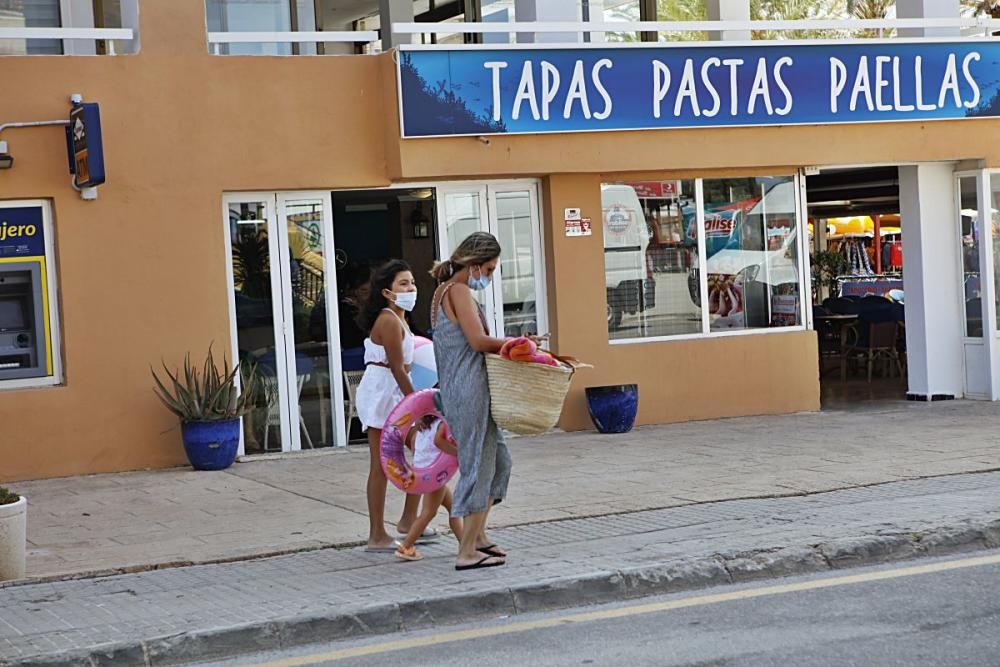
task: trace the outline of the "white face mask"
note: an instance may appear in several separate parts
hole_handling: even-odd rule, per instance
[[[394,302],[396,306],[403,310],[408,312],[412,311],[415,307],[417,299],[417,292],[394,293]]]

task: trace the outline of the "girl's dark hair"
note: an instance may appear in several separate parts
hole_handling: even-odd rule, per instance
[[[389,306],[389,302],[383,294],[383,290],[391,290],[392,285],[399,273],[412,271],[410,265],[403,260],[393,259],[378,268],[372,276],[370,282],[370,292],[367,300],[358,316],[358,324],[364,332],[370,332],[381,311]]]
[[[500,256],[501,252],[501,247],[497,239],[492,235],[486,232],[475,232],[462,241],[454,251],[450,259],[437,263],[431,271],[431,275],[439,282],[445,282],[455,273],[468,266],[481,265]]]

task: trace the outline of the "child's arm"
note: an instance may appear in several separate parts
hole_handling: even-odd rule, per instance
[[[458,455],[455,445],[445,435],[445,428],[443,424],[440,424],[435,434],[434,445],[441,451],[452,456],[457,457]]]

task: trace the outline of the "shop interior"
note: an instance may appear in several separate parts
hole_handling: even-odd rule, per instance
[[[334,421],[330,402],[337,381],[343,384],[350,439],[363,440],[354,407],[354,393],[364,369],[363,353],[364,328],[358,321],[359,312],[368,295],[367,284],[373,270],[392,257],[403,257],[412,264],[420,292],[429,297],[435,287],[428,272],[436,258],[435,191],[428,188],[332,193],[334,252],[333,262],[326,256],[323,229],[323,199],[309,198],[284,201],[282,217],[285,231],[269,220],[270,203],[265,201],[240,201],[229,204],[235,314],[239,358],[251,365],[259,379],[258,408],[245,417],[244,449],[247,454],[281,451],[287,447],[282,430],[279,377],[284,373],[275,332],[275,312],[290,312],[295,351],[296,395],[290,398],[298,405],[298,436],[303,450],[327,447],[334,445]],[[330,377],[330,355],[339,353],[330,346],[327,312],[327,269],[332,265],[336,273],[342,377]],[[420,336],[429,328],[429,309],[416,309],[411,320],[411,329]],[[288,262],[287,286],[276,292],[272,270],[280,262]],[[287,239],[288,253],[274,255],[273,233]]]
[[[365,368],[363,342],[366,334],[358,319],[359,312],[368,297],[368,282],[373,271],[391,258],[403,258],[412,266],[420,297],[429,299],[436,286],[428,272],[437,258],[436,219],[436,197],[434,188],[411,189],[340,191],[332,193],[340,339],[350,442],[363,439],[354,404],[355,392]],[[410,325],[415,335],[426,335],[430,327],[430,307],[414,309],[410,317]]]
[[[807,196],[812,284],[813,323],[818,335],[822,405],[824,409],[856,409],[889,401],[905,401],[907,390],[905,292],[903,277],[902,236],[905,222],[900,217],[898,167],[871,167],[856,169],[831,169],[807,178]]]

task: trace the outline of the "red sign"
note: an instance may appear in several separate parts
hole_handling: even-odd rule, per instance
[[[713,217],[705,220],[705,226],[706,234],[714,236],[727,236],[731,235],[735,226],[735,222],[734,218]]]
[[[680,181],[644,181],[642,182],[634,182],[625,184],[634,189],[639,198],[674,198],[681,194]]]

